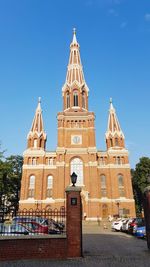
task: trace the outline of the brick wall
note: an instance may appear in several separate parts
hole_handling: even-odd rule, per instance
[[[67,236],[41,236],[9,237],[0,237],[0,261],[8,260],[31,259],[62,259],[74,257],[82,257],[82,215],[81,198],[80,194],[81,190],[79,187],[69,187],[66,189],[67,199],[67,221],[66,230]],[[76,201],[75,206],[71,199]]]
[[[57,259],[55,258],[63,259],[67,258],[67,239],[65,238],[35,238],[31,237],[33,238],[21,238],[23,239],[18,238],[14,239],[15,238],[7,239],[0,239],[0,260],[10,260],[31,259]]]

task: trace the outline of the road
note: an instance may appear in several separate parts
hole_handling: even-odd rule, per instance
[[[112,232],[108,224],[107,229],[103,229],[103,225],[100,226],[95,223],[84,223],[83,230],[83,249],[84,257],[79,259],[57,260],[44,260],[39,261],[35,260],[30,260],[7,262],[1,262],[0,267],[50,267],[48,266],[55,267],[59,266],[64,267],[110,267],[150,267],[150,252],[147,248],[147,245],[145,240],[138,239],[132,236],[123,233],[117,232]]]

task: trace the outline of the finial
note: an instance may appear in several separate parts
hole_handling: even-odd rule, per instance
[[[73,39],[72,43],[75,44],[77,44],[76,33],[76,28],[73,28]]]
[[[41,97],[38,98],[38,103],[41,103]]]
[[[73,34],[76,34],[76,28],[73,28]]]
[[[110,104],[112,104],[112,96],[110,99]]]

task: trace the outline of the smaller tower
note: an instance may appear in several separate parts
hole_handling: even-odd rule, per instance
[[[115,149],[123,149],[125,147],[124,140],[125,138],[120,126],[115,110],[112,103],[112,98],[110,98],[110,105],[108,121],[108,125],[107,130],[105,135],[106,139],[107,150],[108,149],[112,148]]]
[[[45,150],[46,142],[46,133],[44,131],[43,121],[42,114],[41,103],[41,99],[39,96],[38,105],[35,114],[32,124],[32,126],[30,132],[29,132],[27,137],[28,143],[27,148],[34,149],[41,149]]]

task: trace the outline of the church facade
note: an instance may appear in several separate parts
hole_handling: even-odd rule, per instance
[[[24,159],[20,198],[19,205],[20,209],[38,208],[42,209],[47,208],[58,208],[65,205],[65,188],[71,184],[70,176],[74,171],[77,175],[77,181],[76,185],[81,186],[82,190],[81,194],[82,198],[83,212],[87,219],[91,220],[95,220],[99,217],[104,218],[109,215],[130,216],[135,216],[135,205],[133,197],[128,151],[125,147],[125,138],[120,126],[112,101],[110,101],[110,106],[108,120],[108,125],[105,136],[106,144],[106,151],[100,151],[96,149],[95,130],[95,113],[88,110],[88,103],[89,89],[85,80],[80,55],[80,47],[74,30],[73,39],[70,45],[70,54],[65,83],[62,88],[63,104],[63,111],[57,113],[58,129],[58,138],[56,151],[52,152],[46,151],[46,141],[47,137],[44,130],[40,98],[36,110],[31,129],[28,134],[27,139],[27,147],[23,155]]]

